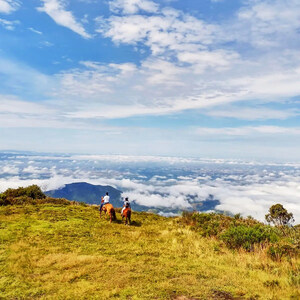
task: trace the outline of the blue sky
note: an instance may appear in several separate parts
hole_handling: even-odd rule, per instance
[[[146,155],[160,155],[289,160],[300,160],[300,96],[300,2],[296,0],[173,0],[106,0],[0,0],[0,149],[7,149],[58,152]]]

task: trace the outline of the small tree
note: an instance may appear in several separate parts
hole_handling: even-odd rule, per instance
[[[269,214],[265,215],[265,218],[268,223],[272,223],[276,226],[281,226],[286,225],[290,222],[292,222],[294,221],[293,214],[288,212],[281,204],[275,204],[269,208]]]

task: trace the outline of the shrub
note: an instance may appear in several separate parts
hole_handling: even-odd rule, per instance
[[[194,222],[194,226],[195,230],[199,231],[203,236],[217,236],[226,228],[228,228],[231,221],[231,218],[227,216],[213,213],[194,213],[192,217],[192,218]]]
[[[220,224],[220,223],[218,220],[210,219],[205,222],[202,223],[198,223],[199,228],[200,227],[201,227],[201,232],[203,236],[217,236],[219,232]],[[201,224],[201,226],[199,226],[199,224]]]
[[[16,189],[12,189],[12,188],[6,190],[2,195],[2,197],[6,198],[6,200],[11,201],[9,200],[13,199],[21,197],[27,197],[33,199],[42,199],[46,198],[45,194],[41,191],[40,187],[36,185],[30,185],[32,186],[24,187],[20,187]]]
[[[9,205],[9,201],[7,200],[5,195],[4,194],[0,194],[0,206],[2,206]]]
[[[284,256],[292,256],[299,253],[300,245],[300,226],[279,226],[273,227],[260,222],[251,217],[244,218],[239,214],[232,217],[223,214],[213,213],[183,212],[182,217],[179,222],[189,226],[194,230],[198,232],[203,236],[208,237],[215,237],[222,240],[229,248],[234,249],[243,248],[249,251],[253,250],[255,245],[260,244],[264,247],[266,243],[277,243],[280,238],[281,243],[286,243],[285,248],[280,249],[277,244],[273,245],[268,250],[268,255],[274,259],[280,259]]]
[[[274,260],[281,261],[283,257],[287,257],[289,258],[296,257],[299,255],[300,251],[298,245],[294,246],[290,244],[285,243],[283,244],[275,244],[270,246],[267,252],[268,256],[272,258]]]
[[[21,187],[20,187],[16,189],[7,189],[4,193],[0,194],[0,206],[13,205],[36,204],[40,204],[51,203],[53,204],[68,205],[72,203],[68,200],[61,198],[56,198],[46,197],[45,195],[37,185],[33,185],[25,188]]]
[[[266,226],[258,225],[251,227],[243,225],[240,225],[235,227],[233,226],[231,227],[225,232],[221,235],[221,238],[230,249],[234,249],[243,248],[248,251],[252,251],[254,249],[254,245],[257,244],[270,241],[272,242],[277,241],[278,238],[276,234],[270,230],[267,230]]]
[[[11,205],[19,205],[28,204],[32,204],[33,200],[33,199],[25,195],[22,196],[21,196],[14,198],[10,198],[9,201]]]
[[[243,219],[239,214],[234,217],[227,216],[222,214],[212,213],[201,213],[193,212],[195,213],[187,212],[182,213],[182,222],[191,226],[194,230],[198,231],[201,235],[206,236],[219,236],[232,226],[244,225],[249,226],[253,226],[257,224],[262,224],[257,221],[253,219]]]

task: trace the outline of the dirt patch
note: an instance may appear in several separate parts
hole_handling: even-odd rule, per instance
[[[184,296],[178,296],[175,298],[172,299],[175,300],[198,300],[201,298],[196,299],[198,298],[192,298]]]
[[[220,299],[225,300],[234,300],[241,299],[243,298],[238,298],[234,297],[231,293],[219,290],[212,290],[212,298],[210,299],[222,300]]]

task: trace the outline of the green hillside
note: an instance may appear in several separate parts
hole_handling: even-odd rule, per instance
[[[216,237],[205,237],[188,222],[189,218],[166,218],[146,213],[133,213],[131,227],[121,223],[120,214],[117,212],[117,221],[110,224],[106,218],[99,219],[99,214],[96,207],[65,203],[61,204],[44,203],[38,204],[0,206],[0,299],[217,299],[300,299],[299,257],[283,257],[279,260],[275,260],[268,256],[265,248],[260,245],[250,252],[244,249],[230,250],[225,243]]]

